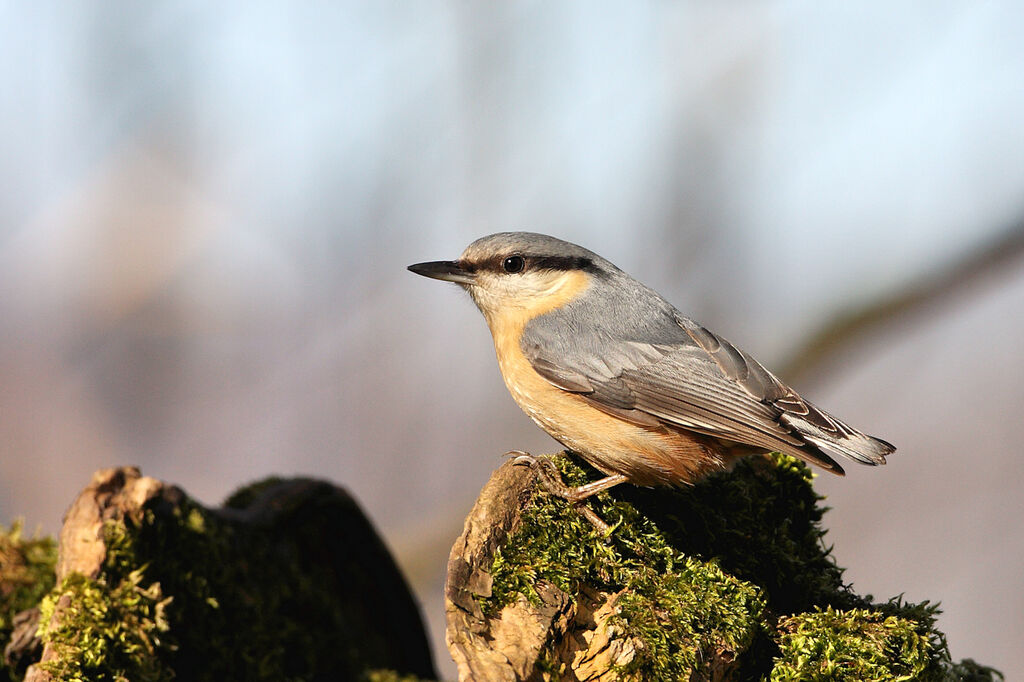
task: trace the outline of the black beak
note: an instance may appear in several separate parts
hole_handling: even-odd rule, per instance
[[[434,261],[414,264],[407,267],[409,271],[426,277],[463,284],[475,284],[475,274],[461,267],[457,261]]]

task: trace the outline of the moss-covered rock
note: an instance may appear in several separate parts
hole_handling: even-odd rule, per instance
[[[100,471],[70,510],[62,534],[57,586],[42,600],[39,634],[45,645],[42,661],[28,672],[31,680],[147,681],[182,680],[359,680],[392,668],[396,675],[434,676],[419,612],[391,557],[357,506],[345,492],[324,482],[301,479],[264,481],[232,497],[228,508],[213,510],[202,507],[176,488],[141,476],[133,469]]]
[[[895,600],[878,603],[851,590],[823,542],[821,499],[813,491],[810,472],[796,460],[778,456],[744,460],[735,470],[681,490],[648,490],[623,485],[586,502],[614,528],[602,535],[570,505],[537,490],[531,470],[506,464],[496,472],[480,497],[450,558],[446,588],[447,636],[462,679],[635,680],[996,680],[1002,675],[969,659],[954,664],[936,623],[936,605]],[[0,533],[0,635],[11,640],[0,679],[21,680],[26,658],[37,656],[36,629],[45,644],[42,662],[28,671],[30,680],[301,680],[354,679],[405,682],[434,676],[416,607],[390,556],[350,497],[333,486],[318,481],[268,479],[240,491],[221,509],[205,509],[179,491],[127,468],[100,472],[67,513],[58,559],[51,540],[24,538],[18,525]],[[580,484],[596,474],[571,456],[556,461],[568,483]]]
[[[484,542],[493,548],[488,566],[460,570],[469,577],[482,619],[475,626],[481,633],[474,646],[491,638],[506,652],[513,647],[502,640],[506,623],[530,619],[517,611],[544,610],[547,629],[540,637],[531,679],[729,680],[734,679],[811,680],[1001,680],[999,673],[969,661],[953,664],[942,634],[935,627],[936,606],[895,600],[879,604],[850,590],[823,540],[821,498],[813,491],[810,471],[796,459],[775,455],[744,460],[731,472],[711,477],[690,488],[653,490],[621,485],[586,502],[614,529],[603,536],[568,503],[540,491],[520,497],[521,514],[507,525],[507,533]],[[573,456],[556,458],[565,479],[570,485],[592,480],[596,473]],[[604,670],[579,673],[579,665],[595,656],[593,642],[603,637],[601,647],[617,654],[603,658]],[[580,620],[578,612],[596,612],[610,608],[612,631],[593,618]]]
[[[492,568],[493,584],[491,596],[480,600],[483,613],[495,613],[521,594],[538,604],[537,585],[552,584],[566,594],[575,595],[584,587],[604,595],[616,595],[613,623],[619,625],[618,637],[638,642],[631,660],[621,668],[623,673],[642,672],[641,679],[679,679],[694,671],[721,665],[723,661],[734,661],[739,653],[746,650],[760,631],[766,604],[761,588],[725,573],[717,563],[686,556],[670,544],[669,539],[650,519],[643,517],[633,505],[605,496],[597,508],[615,525],[609,538],[599,537],[591,523],[569,506],[547,495],[538,497],[523,516],[522,524],[507,544],[497,547]],[[575,485],[583,481],[585,471],[564,461],[562,474]],[[552,658],[552,652],[544,652],[542,658]]]

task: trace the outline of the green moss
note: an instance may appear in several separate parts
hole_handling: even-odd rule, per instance
[[[725,574],[715,563],[686,558],[674,569],[657,576],[649,574],[635,590],[628,588],[620,601],[621,609],[619,620],[628,636],[635,637],[644,644],[631,667],[648,679],[679,679],[693,671],[700,674],[713,656],[729,651],[729,658],[742,654],[753,642],[761,628],[765,603],[760,588]]]
[[[522,594],[536,604],[538,580],[549,581],[571,596],[577,596],[583,586],[610,594],[622,592],[616,623],[623,628],[624,635],[644,643],[625,672],[637,674],[643,679],[675,679],[689,675],[690,671],[702,671],[712,658],[711,652],[730,652],[734,657],[746,649],[759,633],[766,604],[761,588],[723,572],[714,561],[706,561],[680,554],[660,528],[637,512],[634,506],[601,493],[595,504],[595,510],[616,527],[607,542],[576,510],[546,494],[539,494],[524,515],[519,531],[496,552],[492,572],[493,579],[492,596],[480,602],[486,613],[493,613]],[[566,481],[574,485],[583,482],[587,472],[563,460],[561,464]]]
[[[783,618],[778,625],[780,652],[770,675],[771,682],[823,681],[878,682],[890,680],[919,680],[925,675],[932,663],[930,653],[932,645],[927,633],[919,622],[864,609],[842,611],[827,609]]]
[[[52,538],[46,537],[25,538],[21,521],[15,521],[8,530],[0,526],[0,637],[4,642],[9,638],[13,624],[13,617],[18,612],[35,606],[54,585],[54,569],[56,562],[56,545]]]
[[[937,617],[941,612],[938,605],[927,601],[916,603],[902,601],[902,596],[898,596],[884,603],[871,604],[872,611],[887,618],[898,618],[911,623],[917,635],[927,641],[928,661],[917,678],[925,682],[988,682],[1004,679],[1002,674],[993,668],[980,665],[968,658],[959,663],[952,661],[945,636],[937,627]]]
[[[1003,674],[993,668],[979,664],[972,659],[968,658],[958,663],[951,663],[944,679],[955,680],[961,682],[988,682],[994,680],[1005,680]]]
[[[814,475],[801,461],[784,455],[773,454],[769,457],[754,457],[743,460],[730,472],[709,476],[694,486],[680,489],[645,489],[622,485],[613,494],[635,506],[642,515],[652,520],[681,551],[688,555],[717,559],[729,574],[755,583],[764,589],[772,610],[780,614],[798,613],[820,605],[846,609],[866,606],[867,602],[849,589],[842,580],[843,570],[835,564],[830,548],[824,547],[821,521],[826,509],[811,484]]]
[[[363,678],[363,682],[429,682],[423,678],[418,677],[414,675],[403,675],[393,670],[385,669],[377,669],[368,671]]]
[[[524,511],[521,526],[494,555],[492,597],[480,601],[485,614],[493,614],[521,594],[538,603],[537,584],[547,580],[577,600],[583,586],[610,594],[620,592],[618,621],[626,634],[642,643],[628,671],[643,679],[707,678],[711,652],[736,663],[728,679],[993,680],[1000,674],[970,661],[952,664],[943,635],[935,628],[936,607],[928,603],[910,604],[898,599],[880,604],[851,591],[823,540],[821,499],[811,487],[812,473],[800,461],[781,455],[743,460],[732,472],[712,476],[689,488],[673,490],[620,486],[587,501],[596,513],[616,528],[603,539],[585,519],[562,500],[538,492]],[[566,482],[573,486],[593,479],[596,473],[572,455],[556,459]],[[559,664],[544,653],[547,668],[557,669]]]
[[[58,681],[89,680],[99,682],[129,680],[150,681],[154,682],[173,679],[173,675],[162,663],[160,654],[174,648],[162,638],[169,628],[165,612],[172,599],[164,597],[158,582],[142,588],[143,570],[137,570],[115,584],[110,584],[103,580],[93,580],[76,573],[65,579],[62,584],[42,601],[39,636],[52,645],[56,658],[40,665]],[[61,609],[62,613],[55,628],[48,626],[55,609]]]
[[[14,625],[14,618],[17,613],[38,605],[43,596],[53,588],[55,580],[56,546],[52,538],[46,537],[25,538],[21,521],[15,521],[8,530],[0,526],[0,650],[10,640]],[[25,670],[13,670],[0,659],[0,681],[20,680]]]
[[[819,680],[861,682],[915,680],[926,682],[989,681],[1003,678],[1002,673],[968,659],[959,663],[951,662],[944,635],[935,628],[936,606],[928,603],[908,604],[897,598],[885,604],[878,604],[869,609],[837,610],[828,608],[781,619],[778,625],[780,651],[769,678],[773,682]]]
[[[347,527],[357,525],[351,501],[326,483],[308,482],[307,494],[295,496],[296,507],[242,520],[235,512],[213,513],[185,499],[152,499],[136,517],[107,522],[102,530],[107,552],[99,577],[95,581],[74,574],[44,600],[44,621],[59,602],[69,609],[58,628],[41,632],[43,639],[56,647],[57,659],[47,667],[58,680],[217,680],[276,681],[362,679],[366,670],[389,664],[387,653],[368,630],[362,612],[374,606],[348,598],[340,580],[353,579],[350,566],[339,567],[337,551],[364,554],[377,570],[383,569],[365,538],[339,549],[326,534],[343,535]],[[243,506],[257,497],[244,490],[232,498]],[[390,602],[386,594],[375,602],[387,619]]]
[[[347,630],[332,595],[321,592],[331,581],[317,582],[317,569],[303,567],[296,554],[258,533],[229,522],[186,501],[172,511],[176,524],[157,518],[151,509],[137,522],[107,524],[105,536],[109,551],[104,573],[121,576],[148,562],[147,576],[176,597],[169,614],[175,626],[169,638],[176,646],[162,658],[181,680],[286,680],[313,679],[318,669],[358,668],[359,652],[343,638]]]

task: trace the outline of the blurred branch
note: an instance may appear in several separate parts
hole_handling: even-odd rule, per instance
[[[781,374],[789,382],[806,385],[810,380],[821,377],[829,363],[838,356],[848,354],[871,339],[942,305],[948,304],[956,295],[960,295],[985,282],[1018,260],[1024,253],[1024,218],[987,243],[935,272],[926,274],[903,290],[836,315],[795,350],[781,366],[783,370]]]

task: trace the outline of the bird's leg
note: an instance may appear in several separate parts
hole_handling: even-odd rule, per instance
[[[527,466],[536,470],[546,491],[554,495],[574,503],[580,502],[593,495],[627,481],[627,477],[621,474],[613,474],[592,482],[576,487],[570,487],[565,484],[557,467],[549,457],[536,457],[531,454],[519,451],[513,451],[509,453],[518,455],[513,461],[513,465]]]
[[[512,464],[519,466],[527,466],[536,471],[542,487],[549,493],[568,501],[602,534],[607,534],[612,528],[583,502],[591,496],[626,481],[627,477],[621,474],[616,474],[576,487],[570,487],[565,484],[554,462],[549,457],[536,457],[528,453],[515,451],[508,454],[518,454]]]

